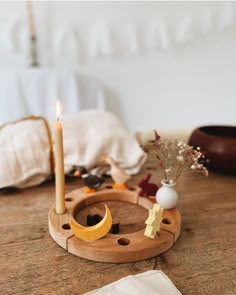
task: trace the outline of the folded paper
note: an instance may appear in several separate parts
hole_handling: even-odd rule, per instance
[[[133,294],[138,295],[142,295],[146,294],[151,295],[181,295],[180,291],[176,288],[170,280],[162,271],[156,270],[151,270],[153,271],[148,271],[137,275],[131,276],[126,277],[120,280],[106,286],[100,289],[89,292],[83,295],[128,295]]]

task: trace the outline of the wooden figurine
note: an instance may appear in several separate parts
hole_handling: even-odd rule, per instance
[[[91,193],[95,192],[97,188],[98,188],[103,184],[104,180],[104,178],[96,176],[91,174],[87,173],[86,174],[82,174],[81,176],[84,182],[85,186],[83,189],[83,192],[86,193]]]
[[[103,158],[105,162],[109,164],[111,168],[110,173],[112,178],[114,182],[113,187],[115,189],[126,189],[127,187],[126,183],[131,177],[131,175],[127,174],[123,169],[119,167],[111,157],[105,156]]]
[[[95,214],[93,215],[89,214],[88,216],[87,214],[87,223],[86,221],[87,226],[93,226],[99,223],[102,219],[102,218],[99,214]]]
[[[154,183],[150,183],[149,181],[151,177],[151,175],[152,174],[148,173],[138,182],[138,186],[142,189],[139,192],[139,196],[147,197],[151,196],[155,196],[158,189],[158,186]]]
[[[102,217],[103,213],[96,207],[95,207],[90,214],[87,215],[87,223],[86,221],[87,226],[92,226],[97,224],[104,218]],[[110,231],[111,234],[118,234],[120,230],[120,225],[118,221],[113,219],[113,222]]]
[[[84,166],[75,166],[75,168],[73,171],[73,176],[77,177],[81,177],[83,180],[85,187],[83,188],[83,192],[87,194],[90,193],[94,193],[98,187],[99,188],[102,185],[105,180],[104,179],[104,178],[96,176],[96,175],[89,174],[87,170]]]
[[[105,205],[106,211],[104,216],[102,220],[97,224],[93,226],[87,227],[85,227],[77,223],[75,219],[73,217],[70,221],[70,225],[71,229],[75,236],[83,240],[88,241],[93,241],[99,239],[103,237],[110,231],[112,224],[112,218],[111,213],[107,205]]]
[[[80,177],[84,174],[88,173],[87,169],[83,166],[74,166],[73,172],[72,173],[74,177]]]
[[[120,231],[120,226],[119,222],[115,222],[117,223],[113,223],[111,228],[110,231],[111,234],[118,234]]]
[[[163,210],[165,209],[161,208],[159,204],[154,204],[153,208],[151,209],[149,209],[149,216],[145,222],[145,224],[147,224],[144,234],[146,236],[154,239],[156,235],[156,233],[159,233],[160,229],[160,225],[162,221]]]

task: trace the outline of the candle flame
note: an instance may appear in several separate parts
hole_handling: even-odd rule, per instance
[[[60,101],[57,101],[56,106],[56,115],[57,121],[60,121],[61,113],[61,106]]]

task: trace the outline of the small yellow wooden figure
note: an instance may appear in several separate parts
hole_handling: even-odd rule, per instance
[[[162,219],[163,211],[164,209],[160,207],[160,205],[155,203],[152,209],[149,209],[149,216],[145,222],[145,224],[147,224],[144,234],[146,236],[150,238],[155,238],[157,232],[159,232]]]

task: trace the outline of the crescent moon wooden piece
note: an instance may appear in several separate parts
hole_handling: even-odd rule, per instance
[[[109,231],[112,225],[112,218],[110,210],[106,204],[105,207],[106,211],[102,220],[97,224],[93,226],[87,227],[85,227],[79,224],[74,220],[76,219],[71,219],[70,222],[71,229],[75,236],[85,241],[90,241],[97,240],[105,236]]]

